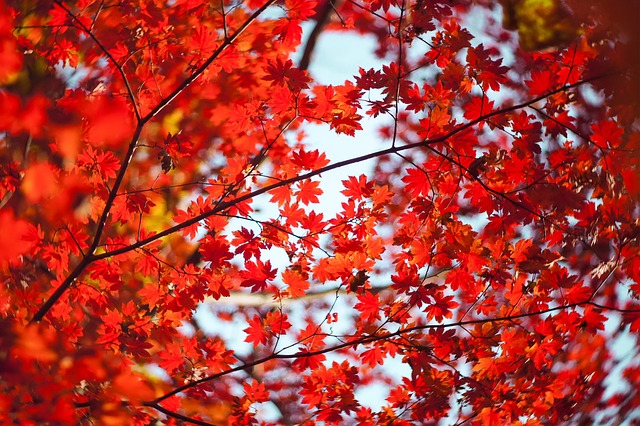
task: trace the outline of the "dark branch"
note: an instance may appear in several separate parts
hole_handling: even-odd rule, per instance
[[[107,258],[129,252],[151,243],[197,223],[211,216],[221,213],[237,204],[251,199],[283,186],[291,185],[299,181],[312,178],[326,172],[387,155],[440,143],[473,126],[490,118],[527,107],[557,93],[591,82],[603,76],[581,81],[571,85],[564,86],[549,93],[519,104],[497,110],[461,125],[441,136],[431,140],[427,139],[411,144],[393,147],[371,153],[361,156],[331,164],[320,169],[316,170],[260,188],[232,200],[218,203],[211,209],[183,222],[142,240],[125,247],[100,254],[95,256],[95,260]]]
[[[265,4],[247,19],[234,34],[229,37],[209,58],[204,64],[200,67],[166,98],[162,101],[148,114],[144,117],[139,119],[116,179],[108,197],[91,245],[87,254],[36,313],[30,323],[41,321],[50,309],[82,273],[89,264],[102,257],[93,254],[99,245],[110,212],[138,143],[139,137],[145,124],[159,112],[172,102],[175,98],[200,76],[231,43],[236,40],[239,36],[269,6],[276,0],[268,0]],[[69,10],[56,0],[57,4],[73,16]],[[108,52],[103,48],[106,54],[110,56]],[[100,42],[93,37],[97,44]],[[88,34],[92,36],[88,30]]]
[[[159,411],[168,416],[188,423],[204,426],[214,426],[214,424],[203,421],[194,419],[189,417],[169,410],[154,402],[143,403],[144,406],[155,409],[155,410]]]
[[[320,355],[363,344],[367,344],[405,335],[412,332],[431,329],[445,329],[480,324],[491,323],[512,322],[516,320],[583,306],[592,306],[601,309],[612,310],[617,312],[634,313],[640,313],[640,309],[621,310],[620,308],[610,307],[592,302],[590,300],[563,305],[537,311],[500,317],[460,321],[452,323],[423,325],[405,328],[390,333],[375,335],[369,335],[319,350],[292,354],[282,354],[285,348],[276,353],[230,369],[189,383],[179,387],[149,403],[156,404],[172,396],[199,385],[239,371],[245,370],[275,359],[295,359]]]
[[[313,53],[318,39],[323,29],[330,19],[335,6],[334,5],[334,0],[325,0],[324,4],[320,7],[316,16],[315,15],[316,23],[306,42],[299,65],[299,69],[304,70],[308,70]]]
[[[138,109],[133,91],[130,85],[123,68],[115,59],[101,42],[97,38],[91,30],[92,29],[86,27],[82,21],[74,14],[59,0],[54,0],[56,4],[66,12],[71,18],[71,19],[77,23],[79,28],[89,36],[97,45],[109,60],[115,66],[124,82],[128,95],[131,100],[135,116],[139,120],[141,116]],[[94,21],[94,24],[97,17],[97,14]]]

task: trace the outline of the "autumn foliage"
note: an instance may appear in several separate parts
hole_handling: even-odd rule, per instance
[[[0,423],[116,425],[331,424],[391,425],[428,424],[512,425],[603,424],[640,418],[640,363],[637,352],[640,323],[640,135],[638,131],[638,38],[629,16],[638,16],[637,2],[568,1],[322,0],[0,0]],[[316,68],[317,47],[327,34],[356,35],[375,43],[376,67],[353,67],[340,83],[326,84]],[[336,43],[332,60],[349,64],[347,47]],[[357,149],[359,153],[337,161],[331,154]],[[331,175],[341,175],[339,186],[325,183]]]

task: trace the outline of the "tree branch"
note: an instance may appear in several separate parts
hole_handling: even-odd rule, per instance
[[[203,74],[206,69],[219,57],[221,53],[235,41],[267,8],[276,2],[276,0],[268,0],[247,19],[231,36],[227,37],[223,43],[213,52],[211,56],[163,100],[145,116],[141,118],[141,122],[145,123],[152,119]]]
[[[604,77],[600,76],[578,82],[571,85],[564,86],[551,92],[528,101],[498,110],[494,111],[464,124],[435,139],[427,139],[406,145],[393,147],[377,151],[350,159],[331,164],[319,169],[260,188],[254,191],[229,201],[224,201],[217,204],[211,209],[181,223],[166,229],[154,235],[125,247],[106,252],[95,256],[95,260],[107,258],[126,253],[151,243],[197,223],[209,217],[220,213],[240,203],[251,199],[283,186],[291,185],[299,181],[312,178],[323,173],[387,155],[418,148],[423,148],[430,145],[443,142],[461,132],[477,124],[490,118],[527,107],[560,92],[583,85]]]
[[[87,34],[97,45],[100,49],[114,65],[124,82],[128,95],[131,100],[135,115],[137,120],[141,118],[139,110],[137,106],[135,96],[124,71],[122,67],[115,59],[101,42],[97,38],[93,33],[91,29],[87,28],[81,20],[74,14],[59,0],[54,0],[55,3],[61,8],[78,24],[79,28]],[[93,21],[92,26],[96,23],[97,14]]]
[[[316,23],[308,38],[307,39],[298,68],[302,70],[308,70],[313,53],[318,39],[322,31],[331,18],[332,13],[337,5],[334,5],[334,0],[325,0],[324,4],[321,7],[315,17]],[[340,2],[342,0],[336,0],[336,3]]]
[[[147,407],[152,408],[170,417],[189,423],[204,426],[215,426],[214,424],[199,420],[194,419],[184,415],[174,412],[163,407],[159,403],[153,402],[147,402],[142,404]]]
[[[232,42],[236,40],[239,36],[269,6],[276,0],[269,0],[255,12],[213,53],[205,63],[201,66],[166,98],[162,101],[146,116],[138,119],[138,123],[131,140],[114,184],[110,191],[91,244],[87,254],[74,269],[68,277],[64,280],[36,313],[30,323],[41,321],[46,314],[62,295],[82,273],[86,267],[94,261],[103,258],[94,254],[100,242],[111,209],[132,158],[144,125],[159,112],[172,102],[175,98],[201,75],[206,69]],[[64,9],[72,16],[71,12],[57,0],[54,1]],[[113,60],[109,53],[102,48],[109,57]],[[91,37],[98,43],[97,39]]]
[[[291,354],[282,354],[283,351],[301,343],[299,342],[268,356],[237,366],[225,371],[185,384],[150,402],[156,404],[172,396],[199,385],[239,371],[245,370],[275,359],[295,359],[320,355],[363,344],[371,343],[404,335],[412,332],[431,329],[443,329],[488,323],[512,322],[519,319],[541,315],[567,309],[590,305],[598,308],[620,312],[619,308],[602,305],[587,300],[570,304],[562,305],[533,312],[511,315],[500,317],[470,320],[441,324],[430,324],[411,327],[380,335],[370,335],[314,351]],[[623,310],[628,313],[640,313],[640,309]]]

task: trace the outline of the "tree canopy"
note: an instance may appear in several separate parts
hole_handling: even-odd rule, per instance
[[[640,163],[637,2],[534,0],[32,0],[0,0],[0,420],[3,424],[196,425],[250,424],[475,425],[611,424],[640,417],[640,363],[637,352],[640,327]],[[323,84],[317,68],[317,47],[328,34],[355,35],[375,44],[376,67],[355,67],[338,84]],[[348,63],[349,46],[334,44],[333,64]],[[331,174],[342,176],[337,185],[327,183]],[[347,158],[331,158],[339,149]]]

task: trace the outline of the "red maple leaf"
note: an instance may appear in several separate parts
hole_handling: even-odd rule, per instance
[[[414,168],[410,168],[406,170],[407,175],[402,178],[402,181],[406,183],[406,187],[410,194],[415,197],[422,195],[429,195],[429,191],[431,190],[431,183],[430,183],[426,173],[422,170]]]
[[[290,297],[294,298],[303,296],[310,286],[308,280],[304,279],[302,275],[299,272],[291,270],[284,270],[282,273],[282,279],[284,283],[288,285],[288,292]]]
[[[375,346],[371,349],[367,350],[362,354],[362,358],[363,362],[371,367],[375,367],[377,365],[381,365],[384,363],[385,353],[379,346]]]
[[[251,319],[247,319],[248,327],[243,330],[247,335],[244,341],[246,342],[253,343],[254,346],[263,345],[267,343],[269,336],[269,334],[263,325],[261,318],[257,314]]]
[[[297,183],[298,189],[294,194],[299,200],[302,204],[306,205],[319,202],[318,196],[322,195],[323,191],[319,187],[321,182],[308,180],[304,180]]]
[[[268,286],[268,281],[272,280],[276,277],[277,269],[272,269],[271,262],[269,261],[263,262],[259,259],[255,262],[249,261],[245,263],[246,270],[240,272],[240,276],[242,279],[241,286],[246,287],[251,287],[251,292],[257,292],[265,290]]]
[[[195,0],[98,1],[0,1],[0,350],[2,365],[0,424],[142,424],[167,423],[230,424],[285,423],[440,424],[455,416],[460,424],[581,423],[603,418],[618,425],[640,408],[640,370],[631,364],[615,375],[616,344],[640,330],[637,301],[640,296],[638,79],[633,72],[638,49],[633,19],[640,11],[639,2],[544,2],[502,1],[503,20],[496,20],[492,2],[413,1]],[[358,64],[352,48],[372,50],[371,63]],[[613,374],[626,392],[609,392]],[[354,137],[346,148],[341,133]],[[482,30],[470,22],[484,17]],[[258,404],[282,408],[265,412]],[[462,408],[451,408],[454,395]],[[369,404],[368,395],[384,404]]]
[[[359,302],[353,307],[362,313],[361,317],[363,321],[370,323],[380,319],[380,299],[378,294],[374,294],[369,291],[365,291],[363,294],[359,294],[358,297]]]
[[[494,102],[488,100],[486,96],[478,97],[480,96],[474,96],[465,106],[465,112],[464,117],[470,120],[474,120],[479,118],[485,115],[494,110]],[[480,123],[480,127],[481,127],[483,123]]]

